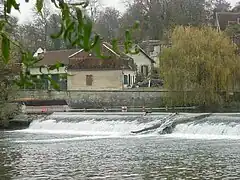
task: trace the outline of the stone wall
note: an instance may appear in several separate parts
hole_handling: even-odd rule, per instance
[[[163,105],[162,99],[167,93],[163,91],[144,91],[128,90],[125,91],[66,91],[62,91],[58,92],[54,91],[19,91],[18,94],[20,98],[28,97],[44,99],[66,99],[72,107],[81,108],[100,108],[105,107],[128,106],[134,106],[159,107]]]

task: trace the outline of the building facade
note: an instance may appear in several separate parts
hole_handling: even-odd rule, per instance
[[[53,80],[60,85],[60,90],[121,90],[125,88],[131,87],[135,81],[136,73],[136,69],[132,58],[128,56],[122,56],[117,53],[103,43],[102,42],[101,49],[102,47],[102,52],[106,58],[100,58],[93,53],[77,49],[62,50],[54,51],[46,51],[39,49],[34,55],[34,56],[42,59],[35,66],[30,69],[30,73],[32,77],[38,79],[32,88],[33,89],[49,90],[53,89],[49,80],[49,78]],[[53,66],[57,63],[62,64],[58,69],[50,68]]]

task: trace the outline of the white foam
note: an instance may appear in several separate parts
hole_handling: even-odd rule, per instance
[[[240,140],[240,136],[233,136],[221,135],[217,135],[201,134],[184,134],[178,133],[175,133],[171,134],[163,135],[163,137],[168,138],[185,139],[197,139],[212,140],[223,139],[236,140]]]
[[[119,135],[103,136],[84,136],[80,137],[64,138],[60,138],[48,139],[44,139],[28,140],[17,140],[13,142],[17,143],[50,143],[70,141],[75,141],[86,140],[103,139],[122,138],[143,138],[156,136],[157,135],[153,135],[147,134],[149,135],[133,135],[123,136]]]
[[[232,123],[233,124],[227,123],[220,123],[212,124],[214,123],[204,122],[206,123],[192,124],[194,123],[180,124],[175,127],[175,128],[173,133],[192,134],[200,134],[215,135],[219,135],[236,136],[240,136],[240,124],[236,124]]]
[[[139,123],[136,121],[130,121],[132,122],[124,121],[97,121],[91,120],[76,122],[66,122],[60,121],[58,122],[52,119],[51,120],[41,121],[36,120],[31,123],[28,129],[20,130],[16,131],[19,132],[38,134],[64,134],[79,135],[83,135],[88,136],[86,135],[97,136],[111,136],[109,135],[120,136],[132,134],[131,133],[132,130],[141,129],[154,123],[155,122],[145,123]]]
[[[216,122],[214,123],[209,120],[209,121],[202,123],[195,124],[193,123],[180,124],[175,127],[172,134],[164,135],[164,137],[184,138],[191,139],[240,139],[240,124],[239,124],[235,122],[226,122],[218,123]]]
[[[155,116],[154,120],[148,123],[144,122],[139,123],[139,117],[133,118],[131,116],[123,117],[122,115],[109,115],[105,118],[107,116],[93,115],[80,115],[76,113],[68,113],[69,119],[65,113],[57,113],[49,117],[53,119],[51,119],[42,121],[38,120],[34,121],[30,124],[29,128],[24,130],[18,130],[18,132],[38,134],[62,134],[79,135],[84,136],[88,138],[99,138],[134,137],[138,137],[132,135],[131,132],[132,131],[140,130],[147,127],[150,127],[155,124],[160,122],[160,120],[165,116]],[[172,134],[164,135],[163,137],[179,138],[196,139],[240,139],[240,117],[233,114],[235,116],[231,116],[228,114],[219,115],[215,114],[210,117],[205,118],[204,122],[199,121],[198,123],[194,122],[187,122],[184,124],[180,124],[175,127]],[[176,117],[176,121],[186,118],[191,118],[195,116],[202,115],[203,113],[199,114],[193,113],[188,114],[186,113]],[[160,128],[147,132],[149,136],[155,135],[161,130],[161,126]],[[173,122],[171,121],[166,121],[165,124],[167,126]],[[127,117],[131,117],[133,121],[125,121],[129,118]],[[58,117],[63,118],[65,121],[59,121]],[[84,139],[84,137],[79,137],[79,140]],[[74,116],[73,121],[69,120]],[[141,137],[145,137],[148,135],[138,136]],[[62,141],[57,139],[56,141]],[[58,119],[58,121],[54,120]]]

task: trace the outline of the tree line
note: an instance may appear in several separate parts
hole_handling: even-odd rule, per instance
[[[103,8],[98,0],[91,0],[88,6],[85,10],[93,21],[93,31],[100,34],[103,39],[110,42],[113,38],[117,38],[121,42],[124,37],[125,30],[131,26],[137,21],[140,21],[138,30],[132,34],[135,43],[139,43],[145,40],[151,39],[166,40],[169,38],[169,32],[177,25],[201,27],[209,24],[214,25],[216,12],[227,11],[238,11],[238,6],[231,8],[230,3],[224,0],[177,0],[135,0],[131,3],[126,2],[126,9],[124,13],[120,13],[120,11],[111,7]],[[36,8],[32,9],[33,17],[33,21],[23,24],[17,24],[17,18],[11,17],[11,21],[13,25],[11,32],[12,36],[23,44],[24,47],[33,52],[37,50],[40,47],[50,50],[56,50],[61,49],[74,48],[71,43],[68,43],[61,39],[52,39],[50,35],[60,30],[61,20],[61,16],[56,10],[56,12],[49,6],[45,6],[46,2],[43,6],[43,16],[36,12]]]
[[[88,24],[88,18],[84,19],[79,13],[79,9],[73,8],[73,16],[68,6],[60,1],[59,2],[61,12],[55,11],[45,5],[48,1],[43,1],[39,0],[41,2],[33,10],[33,21],[25,24],[17,24],[17,19],[13,17],[8,16],[11,26],[5,26],[5,31],[9,33],[11,37],[21,43],[31,54],[20,51],[21,60],[26,66],[26,72],[20,72],[20,79],[17,85],[22,86],[32,82],[27,71],[36,61],[32,59],[32,53],[36,51],[39,47],[49,50],[56,50],[70,48],[81,48],[81,44],[76,44],[75,41],[67,41],[73,39],[77,36],[82,37],[87,43],[83,47],[87,50],[96,47],[97,38],[91,43],[92,36],[87,37],[81,35],[81,31],[73,28],[69,28],[72,24],[77,27],[80,23],[84,23],[81,28],[90,27],[88,35],[92,33],[101,35],[104,40],[109,42],[116,38],[121,43],[124,41],[127,29],[139,20],[139,28],[132,34],[134,43],[139,43],[145,40],[151,39],[166,40],[174,40],[171,48],[165,49],[160,59],[161,65],[161,77],[167,82],[166,86],[169,90],[184,91],[191,89],[200,93],[192,98],[192,102],[203,104],[208,104],[215,103],[222,100],[217,91],[232,91],[238,82],[231,81],[231,76],[238,80],[238,75],[236,69],[240,68],[238,58],[234,53],[234,49],[230,41],[227,40],[224,34],[219,34],[211,29],[201,29],[206,26],[214,26],[217,11],[218,12],[229,11],[238,12],[239,6],[231,7],[229,2],[222,0],[177,0],[135,0],[131,3],[126,4],[127,8],[123,14],[113,8],[101,8],[101,4],[97,0],[93,0],[88,4],[87,8],[81,11],[88,14],[93,23],[92,26]],[[6,67],[3,71],[4,73],[11,63],[3,64],[6,58],[2,57],[2,67]],[[216,41],[212,41],[211,48],[205,49],[208,44],[205,43],[216,37]],[[9,83],[1,80],[1,90]],[[191,103],[189,98],[183,98],[184,104]],[[62,32],[53,39],[51,35],[58,32]],[[9,47],[1,47],[5,52],[9,50]],[[9,77],[9,73],[3,76],[6,81]],[[225,65],[230,59],[231,67]],[[127,38],[127,46],[132,42]],[[181,27],[192,27],[188,30]],[[188,39],[188,45],[184,44]],[[189,46],[193,47],[189,52]],[[219,47],[224,48],[220,52]],[[82,39],[76,42],[81,43]],[[62,37],[64,33],[64,38],[55,38]],[[205,91],[199,91],[200,88]],[[3,95],[4,101],[5,101],[5,95]],[[214,73],[211,72],[214,68]],[[3,37],[4,41],[8,43]]]

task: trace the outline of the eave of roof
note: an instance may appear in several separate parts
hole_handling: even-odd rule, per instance
[[[136,45],[140,51],[141,52],[153,63],[157,63],[143,50],[139,45]]]
[[[219,29],[220,30],[225,30],[225,28],[226,28],[228,24],[226,23],[229,21],[237,21],[237,18],[240,18],[240,13],[238,12],[217,12],[216,15],[216,20],[217,26]]]
[[[68,58],[70,58],[74,56],[83,51],[83,49],[80,50],[68,56]]]

